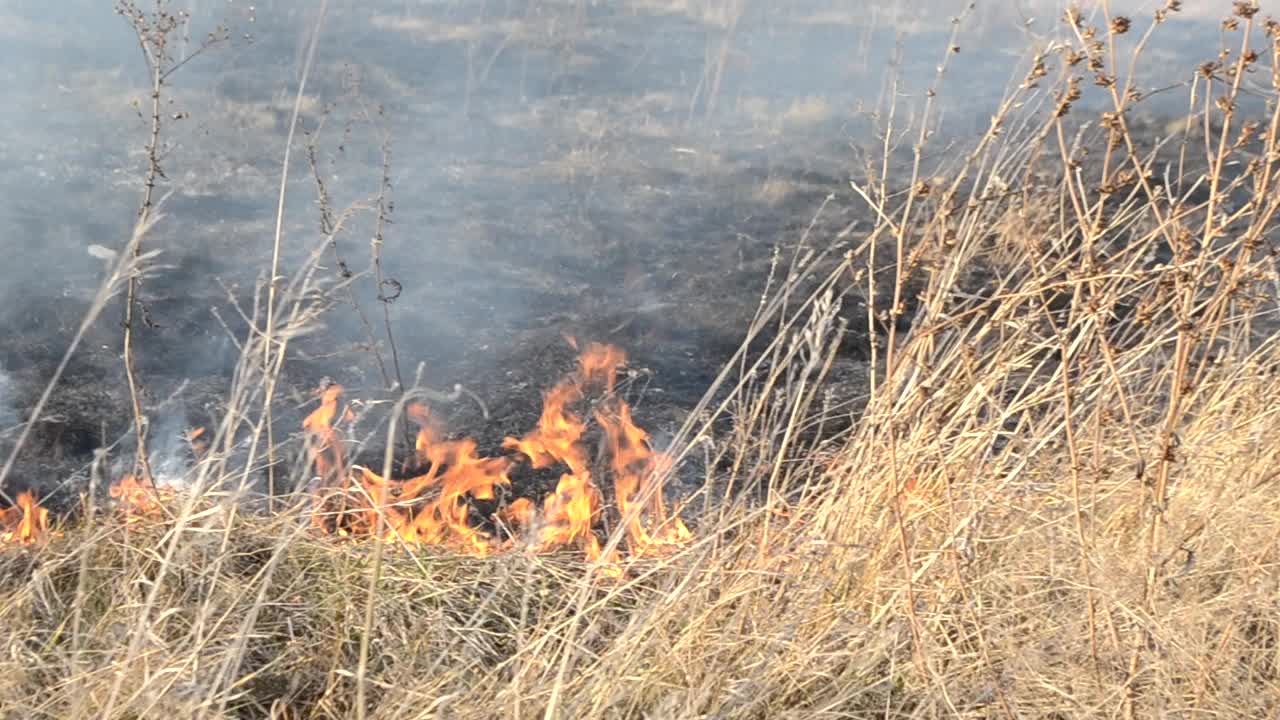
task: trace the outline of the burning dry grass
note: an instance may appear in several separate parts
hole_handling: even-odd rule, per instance
[[[28,490],[17,495],[14,505],[0,512],[0,543],[29,545],[40,540],[42,535],[48,533],[48,509],[39,506],[33,491]]]
[[[625,363],[625,354],[615,346],[592,344],[579,356],[579,369],[546,393],[539,426],[520,438],[508,437],[502,444],[514,456],[480,456],[475,439],[443,440],[426,404],[415,401],[406,406],[407,415],[419,427],[407,479],[393,479],[390,455],[380,472],[349,463],[337,420],[355,420],[349,408],[339,413],[338,405],[344,389],[334,384],[323,391],[320,405],[302,423],[310,441],[309,452],[321,490],[311,512],[312,526],[324,533],[346,537],[367,537],[410,545],[444,545],[464,553],[482,556],[521,544],[517,532],[529,533],[530,548],[543,551],[569,546],[579,547],[590,561],[608,561],[610,575],[617,575],[618,554],[603,555],[595,528],[602,516],[602,493],[593,479],[593,463],[585,439],[588,426],[576,409],[593,385],[608,394],[592,413],[602,430],[614,479],[614,495],[632,558],[673,551],[692,538],[682,519],[666,515],[660,481],[670,468],[670,459],[652,449],[648,434],[632,422],[630,406],[614,393],[617,367]],[[506,539],[476,528],[469,501],[495,501],[497,490],[511,488],[510,470],[524,459],[534,468],[564,468],[558,483],[539,508],[529,497],[516,498],[492,515]]]
[[[892,460],[846,455],[785,512],[732,507],[676,555],[632,563],[626,581],[595,581],[576,553],[468,556],[437,548],[385,553],[375,573],[376,543],[336,543],[306,530],[306,504],[272,518],[243,514],[213,496],[195,505],[186,522],[158,518],[80,525],[36,552],[6,552],[4,616],[12,658],[0,687],[4,704],[28,717],[89,717],[101,713],[117,673],[124,673],[121,717],[351,717],[361,675],[371,717],[528,717],[546,714],[567,717],[822,717],[913,716],[935,700],[975,717],[1002,716],[998,702],[1024,714],[1107,715],[1123,704],[1134,635],[1144,634],[1143,695],[1177,707],[1217,708],[1256,717],[1274,701],[1277,507],[1273,483],[1280,466],[1280,430],[1269,402],[1280,390],[1275,374],[1235,368],[1214,372],[1209,412],[1184,427],[1178,486],[1166,513],[1171,535],[1156,558],[1158,606],[1144,608],[1144,528],[1135,510],[1151,490],[1132,478],[1132,457],[1102,446],[1103,467],[1085,466],[1086,548],[1077,541],[1068,458],[1043,434],[1044,447],[1001,467],[958,467],[947,485],[919,482],[900,504],[914,567],[911,605],[894,530]],[[923,478],[943,477],[925,428],[902,439],[899,471]],[[122,648],[145,621],[147,632],[132,663],[120,664]],[[1260,367],[1280,361],[1274,345],[1254,358]],[[147,591],[164,579],[149,620]],[[162,557],[175,532],[182,536],[171,559]],[[369,650],[363,673],[357,670],[366,637]],[[373,624],[364,621],[365,602],[373,603]],[[923,652],[913,654],[913,627]]]
[[[405,480],[351,465],[333,429],[343,415],[333,388],[309,423],[311,456],[297,466],[367,499],[348,522],[313,528],[314,497],[299,493],[272,513],[249,512],[243,491],[256,457],[231,464],[233,438],[262,434],[252,411],[273,397],[261,346],[249,341],[224,425],[208,434],[191,489],[160,500],[168,513],[98,514],[41,541],[31,503],[5,513],[4,529],[38,542],[3,549],[0,609],[8,652],[0,678],[0,705],[16,717],[754,718],[777,717],[1264,717],[1280,704],[1280,493],[1280,335],[1276,335],[1275,188],[1280,162],[1280,111],[1254,120],[1235,116],[1236,79],[1259,61],[1245,46],[1232,73],[1206,76],[1206,110],[1222,117],[1221,133],[1197,159],[1198,144],[1139,151],[1122,115],[1132,101],[1121,80],[1102,84],[1112,108],[1097,133],[1071,140],[1076,64],[1066,61],[1061,94],[1040,94],[1036,68],[1015,101],[1047,110],[1035,122],[1015,123],[1007,104],[976,148],[944,181],[854,184],[880,221],[852,244],[808,236],[791,259],[784,257],[741,350],[692,414],[666,462],[658,462],[620,404],[603,402],[594,417],[611,440],[612,488],[596,484],[578,439],[587,414],[568,410],[589,384],[609,386],[590,362],[548,393],[540,427],[506,444],[534,464],[566,468],[556,494],[507,512],[527,525],[539,510],[543,528],[521,546],[498,553],[460,503],[428,498],[400,514],[381,492],[397,482],[401,496],[448,485],[449,469],[470,467],[475,447],[441,442],[413,398],[425,473]],[[841,301],[862,292],[873,346],[871,397],[834,437],[824,429],[843,399],[825,396],[823,381],[839,349]],[[662,516],[660,478],[694,452],[705,454],[704,511],[660,553],[637,552],[664,524],[633,523]],[[316,314],[311,267],[280,292],[278,342],[296,336]],[[506,459],[453,492],[479,499],[501,485]],[[461,542],[418,543],[421,517]],[[1100,68],[1118,63],[1077,27]],[[606,533],[594,518],[606,506],[621,521]],[[1280,52],[1269,35],[1270,69]]]

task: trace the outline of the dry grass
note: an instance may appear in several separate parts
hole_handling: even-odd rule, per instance
[[[576,559],[516,552],[487,559],[315,538],[306,531],[305,498],[270,515],[249,511],[239,492],[266,452],[244,452],[277,365],[263,367],[261,337],[289,338],[304,330],[319,311],[313,265],[277,291],[275,328],[250,337],[214,448],[167,520],[127,525],[94,513],[42,547],[4,549],[0,609],[5,642],[0,698],[6,717],[551,718],[1265,717],[1280,705],[1280,623],[1276,542],[1280,535],[1280,373],[1275,252],[1280,113],[1241,118],[1233,103],[1246,66],[1266,75],[1276,67],[1277,37],[1237,48],[1226,65],[1196,83],[1192,104],[1217,122],[1209,138],[1179,135],[1155,150],[1128,131],[1125,59],[1081,29],[1073,44],[1043,61],[1056,83],[1037,70],[999,112],[991,132],[935,182],[921,174],[929,111],[904,144],[918,148],[910,177],[853,184],[879,220],[868,234],[844,239],[809,237],[793,257],[778,257],[776,278],[748,335],[771,331],[768,347],[747,343],[691,417],[676,447],[709,459],[694,542],[673,557],[633,564],[625,581],[607,580]],[[871,396],[849,429],[832,439],[817,431],[840,402],[822,389],[841,332],[836,310],[856,294],[867,300],[866,323],[877,340]],[[1108,116],[1068,108],[1078,81],[1120,69],[1101,89]],[[885,150],[904,138],[888,113]],[[1238,41],[1260,20],[1241,17]],[[1055,62],[1079,50],[1083,63]]]

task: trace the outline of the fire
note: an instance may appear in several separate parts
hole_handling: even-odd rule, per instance
[[[534,468],[540,469],[563,463],[570,471],[561,475],[555,491],[543,501],[544,525],[539,532],[538,545],[545,548],[580,543],[590,559],[598,559],[601,553],[598,539],[592,531],[592,525],[600,510],[601,500],[599,492],[592,482],[589,462],[586,451],[580,441],[586,430],[586,423],[569,409],[570,405],[582,399],[582,390],[573,378],[568,378],[545,394],[542,414],[537,428],[519,439],[509,437],[504,440],[504,447],[517,450],[527,457]]]
[[[332,384],[323,391],[321,405],[304,420],[303,427],[307,434],[310,452],[314,462],[321,487],[333,487],[346,473],[346,466],[344,448],[334,424],[338,414],[338,402],[344,391],[342,385]],[[348,407],[342,414],[342,420],[350,421],[354,417]]]
[[[12,543],[30,545],[43,539],[48,531],[48,510],[38,505],[37,497],[28,489],[17,496],[13,507],[0,510],[0,544]]]
[[[688,542],[693,536],[681,520],[667,516],[658,482],[670,467],[670,460],[652,450],[647,433],[634,424],[629,405],[613,395],[619,367],[626,363],[626,353],[610,345],[590,344],[580,355],[578,369],[545,393],[542,412],[537,427],[519,438],[507,437],[501,445],[516,455],[509,457],[483,457],[473,439],[442,440],[425,405],[413,404],[406,411],[419,429],[415,443],[415,476],[402,480],[387,478],[364,466],[346,466],[344,449],[334,425],[342,389],[333,385],[322,395],[321,404],[304,422],[316,473],[331,492],[320,500],[312,524],[324,532],[344,536],[374,536],[383,541],[449,546],[463,552],[484,555],[508,546],[480,527],[483,519],[473,516],[471,501],[495,501],[497,487],[510,488],[509,472],[522,457],[535,469],[565,467],[554,490],[539,504],[528,498],[517,498],[492,516],[496,524],[512,533],[527,533],[530,548],[541,551],[575,546],[590,560],[603,562],[606,575],[619,575],[617,552],[606,557],[595,529],[605,510],[602,495],[593,478],[593,460],[584,441],[589,424],[574,407],[586,401],[588,390],[603,389],[609,396],[606,407],[591,414],[604,431],[619,513],[626,523],[627,546],[633,556],[663,552]]]
[[[492,547],[488,536],[472,528],[469,521],[470,511],[466,496],[483,501],[494,500],[496,486],[510,487],[510,480],[507,474],[512,464],[508,458],[485,458],[477,454],[475,440],[437,441],[425,423],[419,433],[419,456],[427,461],[428,473],[405,482],[402,495],[415,499],[426,489],[440,487],[439,495],[416,514],[413,527],[417,541],[438,544],[454,544],[483,555]]]
[[[671,467],[671,459],[654,451],[647,432],[636,425],[626,402],[616,395],[618,368],[626,364],[626,354],[620,348],[594,343],[581,352],[578,368],[545,393],[538,425],[521,437],[508,437],[501,443],[506,455],[482,456],[474,438],[448,439],[439,430],[425,404],[408,405],[406,413],[417,429],[412,458],[396,479],[349,461],[340,423],[356,420],[351,410],[342,408],[343,386],[325,387],[318,407],[302,422],[308,455],[315,471],[317,494],[311,512],[311,527],[328,536],[375,539],[381,542],[442,546],[481,557],[519,545],[539,552],[573,547],[589,560],[599,562],[605,577],[621,577],[621,552],[605,552],[597,530],[605,515],[605,501],[593,473],[613,474],[613,493],[631,558],[658,554],[683,546],[693,537],[682,521],[667,514],[659,481]],[[175,490],[130,474],[109,488],[126,523],[164,515]],[[49,526],[49,513],[26,491],[9,510],[0,511],[0,542],[34,543]],[[543,498],[518,497],[498,508],[499,488],[512,488],[511,471],[525,462],[536,469],[562,468],[555,491]],[[205,428],[196,428],[186,434],[197,461],[210,449]],[[602,430],[605,462],[588,449],[589,419]],[[605,392],[593,411],[584,411],[592,392]]]
[[[583,383],[588,385],[597,384],[603,384],[607,392],[611,393],[615,390],[616,378],[616,369],[626,363],[626,355],[624,351],[614,346],[592,343],[582,353],[579,358],[580,371]]]
[[[308,451],[315,469],[318,480],[317,489],[322,492],[335,487],[341,487],[348,475],[343,444],[334,423],[338,415],[338,402],[345,389],[341,385],[331,384],[323,391],[320,406],[305,418],[303,422]],[[321,495],[318,499],[311,518],[313,528],[324,529],[329,509],[340,514],[345,508],[340,501],[338,508],[331,508],[333,496]],[[341,415],[342,420],[354,419],[348,407]]]
[[[209,440],[205,426],[199,426],[186,433],[185,438],[189,445],[196,460],[202,459],[206,454],[209,448]]]
[[[667,519],[660,487],[655,487],[655,480],[663,476],[670,468],[671,463],[668,457],[654,453],[650,446],[648,434],[632,422],[630,406],[619,401],[614,412],[597,411],[596,416],[606,432],[611,452],[615,483],[615,493],[620,512],[624,520],[631,550],[637,556],[663,547],[676,547],[690,540],[693,536],[680,518]]]
[[[109,489],[110,496],[118,501],[118,510],[128,523],[134,523],[146,518],[164,517],[166,504],[174,498],[175,490],[168,486],[156,486],[150,479],[140,479],[133,475],[128,475],[112,485]]]
[[[371,538],[381,542],[445,546],[466,554],[485,555],[521,545],[537,552],[572,547],[599,566],[605,578],[623,575],[619,551],[605,552],[597,532],[606,515],[605,499],[592,473],[612,474],[617,517],[621,519],[626,549],[632,558],[669,552],[688,543],[693,535],[678,517],[669,516],[663,502],[661,482],[671,468],[671,459],[653,450],[649,435],[634,422],[630,406],[616,394],[618,369],[626,364],[626,353],[612,345],[590,344],[581,352],[576,369],[545,393],[537,427],[520,437],[508,437],[501,443],[506,455],[482,456],[474,439],[447,439],[441,434],[426,405],[413,403],[404,410],[417,429],[413,456],[401,473],[405,478],[386,477],[371,468],[350,464],[340,425],[355,420],[352,410],[340,406],[344,388],[332,384],[322,392],[319,405],[303,422],[309,460],[315,472],[317,494],[310,516],[312,527],[327,536]],[[151,478],[128,475],[108,489],[126,523],[164,516],[177,491],[172,487],[156,485]],[[48,534],[48,513],[29,490],[19,495],[14,506],[0,511],[0,543],[35,543]],[[525,462],[535,469],[563,469],[553,492],[540,500],[519,496],[498,509],[499,488],[510,489],[512,469]],[[196,461],[202,461],[211,448],[206,430],[200,426],[185,434]],[[590,419],[602,432],[601,454],[608,454],[608,463],[589,449]],[[605,393],[589,413],[585,407],[593,393]],[[494,510],[485,517],[476,509]]]
[[[420,426],[415,445],[417,475],[405,480],[387,479],[367,467],[353,466],[348,485],[335,493],[343,502],[313,524],[341,535],[374,535],[383,540],[445,545],[478,555],[488,554],[495,546],[488,535],[472,526],[468,498],[491,501],[495,496],[494,487],[511,485],[507,473],[512,461],[505,458],[485,458],[478,455],[476,443],[469,439],[454,441],[442,440],[434,429],[425,405],[412,405],[407,414]],[[317,468],[334,457],[316,454]],[[332,495],[325,507],[333,508]]]

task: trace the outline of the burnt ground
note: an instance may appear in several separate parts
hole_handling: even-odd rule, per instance
[[[384,146],[389,148],[392,208],[381,257],[384,272],[403,288],[388,312],[404,377],[424,362],[426,385],[443,390],[460,383],[488,405],[488,420],[470,400],[435,408],[450,434],[475,436],[484,450],[535,426],[543,392],[573,367],[575,353],[564,338],[614,343],[628,352],[636,376],[627,388],[639,421],[661,444],[679,425],[741,340],[766,283],[775,251],[789,258],[812,223],[813,247],[861,240],[872,219],[847,184],[876,145],[872,115],[893,39],[827,13],[753,8],[735,29],[717,100],[709,102],[707,63],[726,36],[724,20],[660,4],[547,3],[514,12],[500,3],[429,4],[407,14],[333,10],[307,89],[290,175],[283,268],[289,273],[319,241],[320,213],[304,147],[312,144],[334,209],[369,203],[379,188]],[[164,252],[142,295],[150,324],[139,331],[139,367],[152,417],[152,450],[162,459],[184,459],[179,433],[219,415],[237,355],[227,332],[244,337],[234,302],[246,307],[269,266],[275,198],[306,13],[288,3],[266,3],[252,20],[253,42],[239,39],[248,16],[196,17],[196,24],[227,20],[238,38],[176,74],[168,95],[187,118],[169,123],[163,219],[146,243]],[[120,36],[64,66],[21,69],[47,78],[27,85],[26,114],[10,116],[24,132],[0,144],[4,187],[20,188],[3,220],[11,264],[0,273],[7,288],[0,312],[3,403],[24,420],[79,323],[104,270],[88,246],[122,247],[140,196],[143,129],[129,104],[144,82],[124,21],[108,16]],[[118,301],[87,334],[5,489],[36,487],[56,505],[73,505],[94,448],[109,446],[120,470],[131,442]],[[385,363],[391,356],[369,250],[375,215],[359,212],[325,255],[323,275],[336,284],[344,267],[355,273],[350,292],[333,291],[322,328],[294,344],[279,393],[276,437],[294,437],[322,382],[341,382],[351,398],[389,398],[361,314],[368,318]],[[842,308],[852,327],[835,372],[838,395],[855,400],[862,392],[867,343],[855,292]],[[980,94],[961,82],[948,112],[951,131],[963,137],[982,125],[1002,85]],[[946,37],[942,30],[914,36],[924,51],[902,61],[907,78],[927,78]],[[1005,53],[977,48],[960,59],[974,75],[1008,71]],[[44,49],[62,59],[81,31]],[[0,451],[17,434],[0,426]]]
[[[762,206],[753,192],[725,192],[724,187],[752,188],[759,178],[663,173],[670,191],[658,192],[651,173],[635,168],[629,183],[648,185],[653,200],[640,208],[588,208],[575,217],[558,217],[559,208],[467,208],[462,231],[470,236],[422,267],[386,262],[387,272],[404,285],[403,294],[390,306],[391,326],[404,377],[411,378],[419,361],[425,364],[425,384],[444,391],[459,383],[482,398],[490,417],[486,420],[472,400],[433,406],[449,434],[474,436],[484,448],[495,452],[505,436],[522,434],[536,426],[542,393],[575,367],[576,353],[565,337],[616,344],[628,352],[631,377],[626,387],[639,424],[661,441],[673,433],[739,344],[763,291],[775,247],[791,253],[828,193],[840,191],[840,181],[803,172],[789,181],[787,197]],[[210,424],[220,413],[237,353],[218,317],[239,334],[245,333],[223,285],[241,284],[235,300],[246,307],[253,301],[247,292],[267,258],[198,247],[183,259],[166,252],[165,267],[145,284],[144,298],[153,325],[140,329],[139,367],[153,419],[152,443],[158,454],[184,454],[178,435],[187,427]],[[14,475],[13,489],[34,486],[55,505],[69,505],[84,486],[86,465],[95,448],[114,445],[117,461],[127,460],[131,444],[129,402],[121,357],[120,306],[117,301],[93,328],[71,363]],[[372,295],[373,277],[355,277],[359,312],[345,291],[334,291],[322,330],[295,343],[282,383],[277,437],[296,436],[302,417],[314,407],[314,391],[328,381],[342,382],[351,398],[389,399],[358,312],[370,317],[384,362],[392,362],[380,305]],[[9,314],[10,341],[0,351],[0,363],[10,379],[10,401],[19,409],[33,405],[85,310],[84,298],[62,295]],[[852,198],[827,204],[812,235],[825,241],[857,219]],[[371,442],[356,458],[375,467],[381,463],[380,428],[387,418],[371,416],[356,434]],[[865,343],[854,332],[847,344],[840,372],[856,393]],[[398,209],[397,225],[387,233],[390,247],[411,211]],[[516,477],[542,485],[553,482],[554,472]],[[554,252],[531,252],[544,238],[559,244]],[[169,223],[179,223],[183,211],[170,208]],[[507,264],[494,258],[533,258]],[[615,189],[619,197],[634,192],[632,187]],[[852,304],[846,313],[858,328]]]

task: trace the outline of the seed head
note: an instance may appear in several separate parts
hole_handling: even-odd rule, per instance
[[[1248,0],[1237,0],[1233,6],[1233,11],[1235,15],[1243,19],[1248,20],[1255,16],[1259,9],[1255,2]]]

